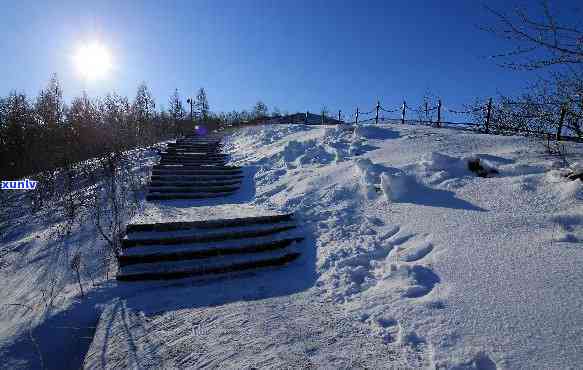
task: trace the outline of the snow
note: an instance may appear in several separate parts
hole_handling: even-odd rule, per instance
[[[83,353],[85,368],[153,367],[158,368],[210,367],[233,368],[274,367],[499,369],[506,368],[583,368],[583,316],[579,310],[583,303],[583,181],[566,179],[583,161],[583,145],[566,142],[566,161],[547,153],[543,143],[525,137],[484,135],[462,130],[396,125],[326,126],[282,125],[250,127],[236,131],[225,139],[231,165],[242,166],[245,176],[240,192],[221,199],[147,202],[132,222],[186,221],[293,213],[299,228],[293,232],[306,238],[296,245],[300,258],[286,266],[224,276],[149,283],[117,283],[108,281],[89,288],[89,297],[79,299],[75,285],[70,283],[56,314],[35,321],[36,333],[47,333],[53,324],[70,316],[77,326],[95,326],[92,343],[64,353]],[[35,364],[23,309],[1,314],[0,353],[14,367]],[[40,260],[20,263],[3,274],[2,302],[26,302],[41,288]],[[13,230],[7,237],[6,248],[31,250],[31,258],[47,250],[46,223]],[[477,160],[491,174],[482,178],[470,170],[469,163]],[[63,350],[46,335],[40,336],[39,345],[52,350]],[[76,242],[87,248],[90,228]],[[137,156],[135,165],[147,168],[152,162]]]

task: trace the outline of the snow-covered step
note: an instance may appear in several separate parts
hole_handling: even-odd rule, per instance
[[[165,151],[161,151],[162,154],[167,153],[169,153],[175,155],[198,155],[208,153],[208,154],[217,155],[227,155],[217,150],[198,149],[192,148],[194,149],[186,149],[178,151],[177,150],[173,150],[169,152],[167,150]]]
[[[241,167],[237,166],[225,166],[227,165],[219,166],[214,166],[212,167],[195,165],[183,164],[158,164],[153,166],[153,169],[195,169],[218,170],[241,170]]]
[[[210,165],[221,166],[226,165],[227,161],[226,159],[219,159],[207,160],[203,159],[199,160],[169,159],[161,158],[160,164],[172,164],[176,165],[180,164],[187,165]]]
[[[199,199],[216,198],[229,196],[235,193],[235,191],[230,192],[219,192],[213,193],[209,192],[199,193],[169,192],[168,193],[156,192],[155,193],[151,192],[146,195],[146,200],[150,201],[155,200],[195,199]]]
[[[168,149],[180,149],[180,150],[184,149],[188,150],[189,149],[197,149],[216,150],[221,149],[224,147],[222,145],[218,144],[177,144],[171,145],[173,144],[169,144],[165,147]]]
[[[295,251],[290,251],[286,249],[271,251],[250,254],[234,255],[215,257],[213,259],[193,260],[171,262],[138,264],[121,267],[116,279],[122,281],[153,280],[186,278],[185,277],[227,273],[265,267],[278,266],[283,265],[292,261],[299,257],[299,253]]]
[[[202,146],[211,147],[217,147],[222,146],[219,142],[215,141],[209,141],[205,142],[199,141],[201,142],[185,142],[171,143],[167,144],[167,147],[188,147],[193,146],[204,147]]]
[[[237,190],[240,188],[238,185],[232,186],[222,186],[204,185],[192,186],[188,187],[184,186],[176,187],[178,186],[154,186],[150,185],[148,190],[150,194],[159,193],[211,193],[232,192]]]
[[[151,182],[166,181],[174,181],[181,182],[196,181],[200,182],[205,181],[232,181],[241,180],[245,177],[242,175],[200,175],[196,176],[186,175],[175,175],[166,174],[162,175],[153,175],[150,179]]]
[[[161,151],[159,154],[180,156],[193,154],[202,155],[210,155],[225,154],[221,152],[216,150],[196,149],[178,150],[166,149],[168,150]]]
[[[187,181],[165,180],[161,180],[151,181],[149,185],[151,187],[163,187],[167,186],[174,187],[182,187],[205,186],[231,186],[240,185],[242,181],[241,179],[225,180],[221,180],[210,179],[203,181]]]
[[[201,167],[192,166],[186,167],[158,167],[154,166],[152,171],[153,173],[160,174],[168,173],[185,174],[205,174],[209,175],[214,174],[238,174],[242,173],[242,169],[240,168],[208,167],[207,168]]]
[[[232,179],[240,179],[244,177],[244,174],[241,172],[225,173],[210,173],[206,174],[202,173],[197,173],[193,174],[180,172],[181,171],[171,172],[164,172],[154,173],[154,170],[151,179],[153,180],[157,178],[165,178],[169,179],[172,178],[186,180],[204,180],[213,179],[217,180]]]
[[[161,161],[187,162],[224,162],[229,158],[227,157],[201,156],[197,157],[189,156],[175,156],[161,155]]]
[[[177,148],[181,149],[186,148],[203,148],[210,149],[214,150],[223,148],[223,145],[219,144],[170,144],[166,145],[166,148]]]
[[[218,148],[224,146],[220,143],[214,142],[204,143],[200,142],[202,143],[170,143],[165,146],[168,147],[201,147]]]
[[[223,148],[222,147],[221,145],[167,145],[166,148],[168,150],[174,150],[178,151],[185,150],[204,150],[215,151]]]
[[[177,156],[173,156],[163,155],[160,157],[162,161],[166,160],[167,161],[184,162],[188,161],[189,162],[224,162],[228,160],[228,157],[213,157],[205,156],[195,157]]]
[[[176,155],[178,156],[195,154],[200,155],[211,155],[222,154],[221,152],[217,150],[201,149],[189,149],[179,150],[167,149],[164,151],[159,152],[162,154],[169,155]]]
[[[291,235],[278,235],[274,237],[263,237],[233,240],[213,243],[185,244],[148,246],[143,246],[126,249],[122,254],[118,256],[118,262],[120,266],[126,266],[134,264],[150,263],[208,258],[218,256],[238,254],[247,254],[282,249],[296,243],[300,242],[305,238]]]
[[[228,240],[271,235],[286,231],[295,229],[297,225],[292,221],[284,221],[270,224],[252,224],[237,226],[214,229],[208,229],[196,227],[185,229],[166,231],[143,231],[128,233],[122,241],[122,248],[130,248],[140,245],[173,244],[179,244],[199,242],[207,242]]]
[[[185,169],[183,170],[158,170],[154,169],[152,172],[152,176],[175,175],[186,175],[197,176],[201,175],[208,176],[222,176],[243,175],[242,171],[216,171],[194,170]]]
[[[234,218],[207,220],[170,222],[162,223],[139,223],[127,225],[127,233],[144,232],[148,231],[155,232],[195,229],[215,229],[263,224],[276,223],[292,220],[294,214],[288,213],[285,214],[278,214],[261,216]]]
[[[205,153],[186,153],[176,154],[164,152],[162,152],[160,157],[167,158],[190,159],[199,159],[203,158],[208,159],[223,159],[228,157],[228,155],[227,154],[215,153],[211,154]]]

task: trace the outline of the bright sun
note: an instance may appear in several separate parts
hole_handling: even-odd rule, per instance
[[[108,49],[102,44],[98,42],[93,42],[80,46],[77,50],[74,56],[74,62],[78,73],[85,79],[89,81],[94,81],[106,78],[111,70],[112,68],[112,64],[111,55]]]

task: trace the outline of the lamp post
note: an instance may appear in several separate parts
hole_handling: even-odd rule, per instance
[[[190,98],[188,98],[187,101],[188,104],[190,104],[190,117],[191,123],[193,120],[193,111],[194,99]]]

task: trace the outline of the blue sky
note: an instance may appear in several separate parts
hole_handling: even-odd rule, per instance
[[[493,21],[477,1],[303,1],[53,1],[49,2],[0,0],[1,96],[14,89],[35,96],[54,71],[61,80],[68,100],[85,89],[92,95],[101,95],[110,90],[133,98],[139,81],[146,81],[159,104],[167,105],[168,97],[177,87],[184,97],[203,85],[207,91],[212,111],[250,109],[258,99],[287,111],[318,111],[324,104],[332,111],[371,107],[378,97],[387,108],[396,107],[404,98],[412,104],[418,103],[427,90],[441,97],[447,107],[456,108],[478,97],[518,93],[533,75],[501,69],[488,56],[504,50],[498,39],[476,28]],[[97,38],[111,49],[116,67],[108,79],[94,83],[84,83],[75,75],[71,57],[79,43]],[[506,10],[510,1],[487,1],[494,8]]]

